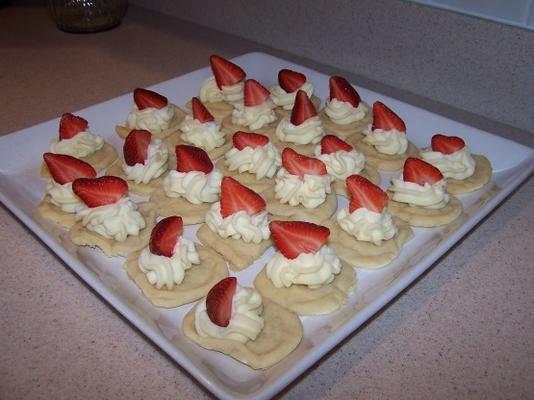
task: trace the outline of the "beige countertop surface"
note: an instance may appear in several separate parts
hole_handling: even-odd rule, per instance
[[[420,278],[370,321],[345,340],[280,394],[280,398],[369,399],[531,398],[534,391],[534,210],[534,183],[531,178]],[[208,398],[212,397],[190,375],[163,353],[83,282],[6,209],[0,207],[0,302],[0,399],[145,399]],[[135,87],[147,86],[205,66],[211,53],[231,57],[251,51],[269,51],[265,47],[132,6],[123,24],[112,31],[86,35],[65,34],[56,29],[40,4],[17,2],[0,10],[0,83],[2,103],[0,110],[0,134],[6,134],[131,91]],[[465,122],[487,128],[489,122],[457,112]],[[509,131],[506,136],[530,144],[531,138]],[[418,104],[439,112],[441,106],[418,99]],[[386,94],[396,94],[393,88],[384,88]],[[318,65],[292,58],[313,68]]]

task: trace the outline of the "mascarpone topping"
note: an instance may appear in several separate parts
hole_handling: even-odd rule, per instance
[[[247,243],[253,242],[257,244],[264,240],[267,240],[270,236],[269,223],[266,211],[262,211],[252,215],[249,214],[245,211],[239,211],[227,217],[223,217],[220,212],[221,207],[220,202],[215,202],[205,216],[205,220],[210,229],[223,238],[239,239]]]
[[[232,315],[228,326],[222,327],[215,324],[211,321],[207,313],[206,299],[204,299],[197,304],[195,311],[195,327],[199,336],[233,340],[244,343],[250,340],[255,340],[263,328],[264,324],[264,320],[261,315],[263,308],[261,295],[254,288],[242,288],[238,284],[233,298],[232,305]]]
[[[220,102],[224,100],[222,92],[218,87],[214,76],[211,76],[202,83],[199,94],[200,100],[204,103],[215,103]]]
[[[81,217],[83,226],[89,230],[95,232],[108,239],[118,241],[122,241],[126,239],[128,235],[137,236],[141,229],[145,228],[146,224],[144,218],[138,210],[138,206],[127,197],[123,197],[115,203],[92,208],[86,208],[77,212],[77,217]]]
[[[406,152],[408,145],[405,132],[401,132],[394,129],[387,131],[380,129],[372,130],[371,125],[364,132],[365,136],[362,141],[374,147],[377,152],[390,155],[399,154],[403,154]]]
[[[446,191],[446,182],[444,178],[433,184],[426,183],[422,186],[413,182],[406,182],[401,179],[392,179],[392,184],[389,189],[393,194],[392,199],[395,201],[409,204],[411,206],[419,206],[432,209],[439,209],[445,207],[449,200],[449,196]]]
[[[294,284],[306,285],[311,288],[317,288],[332,282],[337,274],[341,271],[341,263],[339,259],[328,246],[323,245],[317,253],[302,253],[294,259],[288,259],[281,252],[276,252],[274,256],[266,265],[266,274],[276,288],[289,287]]]
[[[275,121],[276,119],[276,115],[273,110],[275,104],[268,97],[262,104],[255,106],[247,106],[241,105],[233,110],[232,115],[232,123],[242,126],[248,127],[249,129],[254,130],[259,129]]]
[[[270,142],[263,146],[257,146],[256,148],[246,147],[241,150],[234,147],[225,154],[225,166],[231,171],[237,170],[239,173],[248,172],[256,175],[256,179],[269,178],[273,178],[278,168],[282,165],[280,151]]]
[[[141,271],[145,274],[148,281],[158,289],[166,288],[172,290],[175,285],[181,284],[184,278],[186,270],[190,269],[194,264],[200,264],[200,258],[193,242],[181,237],[177,241],[171,257],[162,256],[151,253],[148,246],[141,251],[138,261],[138,265]]]
[[[210,173],[206,174],[200,171],[180,172],[173,170],[166,176],[163,183],[164,191],[168,197],[183,197],[192,204],[213,203],[219,199],[222,174],[214,168]]]
[[[145,164],[137,163],[131,167],[125,163],[121,166],[127,179],[133,181],[138,184],[142,183],[147,184],[153,179],[157,178],[163,174],[167,169],[168,155],[168,150],[161,140],[154,137],[148,147],[147,154],[147,158],[144,163]]]
[[[286,169],[282,167],[278,172],[275,178],[275,198],[279,199],[282,204],[287,203],[292,206],[296,206],[300,204],[307,208],[316,208],[326,200],[327,194],[331,193],[331,189],[330,185],[333,179],[330,175],[310,175],[306,174],[303,179],[296,175],[288,173]]]
[[[476,162],[471,155],[470,149],[466,146],[465,147],[451,154],[444,154],[440,152],[436,152],[429,150],[425,150],[420,153],[423,160],[431,164],[440,170],[445,178],[450,178],[462,180],[467,178],[474,174]]]
[[[343,230],[360,241],[371,242],[379,246],[383,240],[388,240],[394,237],[397,232],[397,229],[389,212],[385,209],[380,213],[372,211],[362,207],[357,209],[350,213],[348,208],[341,209],[336,216],[338,223]]]
[[[50,203],[60,208],[63,212],[70,213],[75,213],[81,210],[86,208],[86,206],[75,194],[72,189],[72,182],[68,182],[64,184],[60,184],[54,181],[55,180],[50,180],[47,185],[46,191],[50,196]]]
[[[289,142],[297,144],[317,144],[325,134],[324,127],[319,117],[320,116],[313,116],[299,125],[293,125],[290,120],[290,118],[283,118],[278,125],[276,129],[276,135],[282,142]]]
[[[223,145],[225,141],[225,133],[220,131],[220,127],[216,122],[212,121],[203,123],[195,119],[191,116],[187,115],[184,120],[180,125],[180,128],[183,133],[181,137],[184,141],[192,144],[195,146],[200,147],[207,151],[210,151]]]
[[[341,150],[328,154],[321,154],[321,147],[320,145],[315,148],[315,153],[318,159],[319,159],[325,163],[328,173],[338,179],[344,180],[349,176],[360,173],[364,169],[365,161],[365,156],[361,153],[354,149],[349,152]]]
[[[244,79],[236,84],[228,86],[222,85],[221,90],[223,98],[225,101],[231,104],[235,107],[243,103],[244,95]]]
[[[127,115],[127,127],[130,129],[144,129],[149,131],[154,134],[161,133],[163,130],[168,129],[175,115],[174,108],[171,103],[160,109],[153,108],[151,107],[140,110],[134,103],[134,109]]]
[[[286,110],[292,110],[294,105],[296,94],[299,90],[305,91],[308,97],[311,98],[313,94],[314,88],[309,82],[305,82],[301,87],[297,89],[293,92],[288,93],[282,88],[278,84],[270,88],[271,97],[275,105],[281,107]]]
[[[94,135],[87,131],[83,131],[68,139],[64,139],[60,140],[56,139],[52,140],[49,147],[51,153],[69,155],[78,158],[86,157],[91,155],[102,148],[104,144],[104,141],[102,137]]]
[[[326,100],[325,112],[331,121],[339,125],[347,125],[351,123],[359,121],[363,119],[369,111],[369,107],[365,103],[361,101],[356,108],[349,102],[341,101],[337,99]]]

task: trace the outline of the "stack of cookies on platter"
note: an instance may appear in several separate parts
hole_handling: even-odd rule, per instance
[[[198,93],[181,109],[158,92],[140,88],[133,90],[133,109],[115,129],[124,144],[118,150],[89,131],[89,122],[79,115],[63,114],[59,126],[59,139],[53,139],[43,157],[40,174],[47,180],[46,193],[36,212],[41,219],[63,228],[74,245],[100,248],[109,257],[124,257],[125,273],[155,307],[174,308],[199,300],[183,319],[184,335],[206,349],[220,351],[256,369],[268,368],[282,360],[298,346],[304,333],[300,316],[326,315],[341,309],[357,287],[357,269],[387,268],[413,236],[412,227],[434,227],[453,223],[462,212],[462,202],[456,197],[482,188],[491,178],[491,165],[483,155],[472,155],[462,138],[440,134],[431,137],[429,148],[417,149],[407,138],[407,128],[402,118],[379,100],[369,106],[346,79],[335,75],[329,79],[330,92],[322,109],[313,86],[301,72],[284,69],[278,71],[278,84],[268,89],[257,80],[248,78],[241,67],[215,54],[210,59],[213,75],[203,82]],[[258,268],[257,260],[273,248],[272,254],[256,275],[251,288],[239,285],[240,272]],[[386,190],[380,188],[381,172],[399,171]],[[196,240],[186,239],[183,228],[192,225],[196,230]]]

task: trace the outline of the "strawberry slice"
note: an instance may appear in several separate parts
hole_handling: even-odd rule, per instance
[[[234,147],[238,149],[238,150],[242,150],[247,147],[255,148],[264,146],[269,143],[269,138],[265,135],[249,132],[239,131],[234,134],[232,138]]]
[[[72,185],[73,192],[89,207],[92,208],[115,203],[124,195],[128,192],[128,185],[126,181],[116,176],[104,176],[92,179],[88,178],[80,178],[75,180]]]
[[[206,308],[207,314],[211,321],[215,324],[222,327],[228,327],[232,313],[232,305],[233,299],[237,286],[237,281],[236,277],[227,277],[218,282],[216,285],[211,288],[206,297]]]
[[[127,165],[132,166],[138,163],[145,165],[144,164],[148,156],[148,148],[151,141],[152,135],[149,131],[145,130],[132,130],[128,135],[125,140],[123,147],[123,151],[124,159]]]
[[[329,80],[330,96],[330,100],[336,99],[344,102],[348,102],[354,107],[358,107],[361,99],[358,93],[354,88],[345,78],[338,76],[332,76]]]
[[[270,94],[269,90],[267,89],[257,81],[253,79],[246,79],[244,87],[244,106],[250,107],[260,105],[264,103],[267,98],[269,98]]]
[[[239,211],[245,211],[250,215],[255,214],[265,209],[266,205],[265,200],[257,193],[229,176],[225,176],[222,180],[221,187],[221,192],[220,203],[221,207],[220,211],[221,215],[225,218]]]
[[[347,189],[350,196],[349,212],[352,213],[355,209],[364,208],[374,212],[381,213],[386,206],[388,201],[388,197],[385,191],[365,178],[359,175],[351,175],[346,180]]]
[[[288,259],[294,259],[303,253],[316,253],[327,241],[331,231],[326,227],[312,223],[299,221],[272,221],[269,225],[274,244],[281,253]]]
[[[441,134],[437,134],[432,137],[431,142],[431,147],[433,151],[438,152],[445,154],[451,154],[465,147],[465,143],[463,139],[459,137],[455,136],[448,136]]]
[[[153,108],[160,109],[168,105],[168,99],[162,95],[156,92],[147,89],[141,88],[136,88],[134,91],[134,101],[140,111],[147,108]]]
[[[294,92],[300,88],[306,81],[306,76],[302,73],[287,69],[281,69],[278,73],[278,80],[280,87],[288,93]]]
[[[321,154],[329,154],[334,153],[338,151],[344,151],[349,152],[353,150],[352,146],[343,140],[333,135],[325,135],[321,140]]]
[[[211,68],[215,78],[218,87],[222,90],[222,86],[230,86],[234,85],[244,79],[246,75],[242,68],[220,56],[216,55],[211,55],[210,60]]]
[[[317,115],[317,111],[311,100],[308,98],[307,94],[303,90],[299,90],[296,95],[293,109],[292,109],[290,121],[293,125],[300,125],[310,118],[311,118]]]
[[[69,139],[73,137],[77,134],[81,132],[86,131],[88,126],[88,121],[81,117],[75,115],[71,113],[64,113],[60,119],[59,128],[59,136],[60,140]]]
[[[373,121],[372,130],[381,129],[386,131],[394,129],[400,132],[406,132],[406,126],[403,120],[389,108],[381,102],[378,101],[373,104]]]
[[[200,171],[208,174],[213,170],[214,166],[207,153],[202,149],[198,147],[186,145],[177,145],[175,149],[177,164],[176,170],[180,172]]]
[[[326,165],[321,160],[303,155],[290,148],[284,148],[282,155],[282,163],[284,168],[291,174],[296,175],[303,179],[305,174],[312,175],[327,175]]]
[[[55,182],[62,185],[66,183],[71,182],[78,178],[96,178],[96,172],[92,166],[86,162],[72,156],[50,153],[45,153],[43,156],[45,162],[51,175]]]
[[[404,181],[416,183],[422,186],[426,183],[429,183],[431,185],[443,179],[443,176],[439,169],[428,163],[420,159],[410,157],[405,160],[403,171],[403,177]]]
[[[192,100],[192,108],[193,118],[197,120],[201,123],[204,123],[214,121],[214,117],[202,103],[198,97],[193,97]]]
[[[178,239],[182,235],[183,229],[183,219],[179,216],[170,216],[159,221],[152,230],[149,245],[150,252],[156,255],[168,257],[173,257],[174,249]]]

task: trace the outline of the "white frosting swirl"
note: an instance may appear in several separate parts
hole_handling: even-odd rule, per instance
[[[451,154],[444,154],[440,152],[435,152],[428,149],[420,153],[423,160],[431,164],[440,170],[442,174],[445,178],[451,178],[459,180],[462,180],[472,176],[475,170],[476,163],[471,154],[470,150],[466,145],[465,147]]]
[[[156,134],[160,133],[164,130],[169,128],[171,122],[175,115],[174,108],[171,103],[160,109],[153,108],[151,107],[140,110],[134,103],[134,109],[127,115],[127,125],[129,129],[140,129],[149,130],[151,133]]]
[[[205,216],[205,220],[210,229],[223,238],[239,239],[247,243],[253,242],[257,244],[264,240],[267,240],[270,236],[269,222],[267,217],[268,215],[266,211],[262,211],[252,215],[243,210],[235,213],[227,217],[223,217],[220,212],[221,208],[220,202],[215,202]]]
[[[218,87],[214,75],[205,80],[201,86],[199,94],[200,100],[204,103],[215,103],[220,102],[224,100],[222,92]]]
[[[60,184],[56,182],[53,179],[48,182],[47,186],[46,191],[50,196],[50,203],[60,208],[63,212],[70,213],[75,213],[81,210],[86,208],[86,206],[75,194],[72,189],[72,182],[68,182],[64,184]]]
[[[259,129],[275,121],[276,119],[276,115],[273,110],[274,106],[273,102],[268,97],[262,104],[255,106],[239,106],[232,111],[232,123],[250,128],[252,130]]]
[[[102,137],[94,135],[87,131],[83,131],[68,139],[64,139],[60,140],[56,139],[52,140],[49,147],[51,153],[69,155],[78,158],[86,157],[91,155],[102,148],[104,144],[104,141]]]
[[[275,105],[281,107],[286,110],[292,110],[294,106],[296,95],[299,90],[305,91],[308,97],[311,98],[313,94],[314,88],[309,82],[305,82],[301,87],[297,89],[293,92],[288,93],[282,88],[278,84],[270,88],[271,97]]]
[[[403,154],[407,151],[408,143],[405,133],[398,131],[394,129],[387,131],[380,129],[372,130],[370,125],[367,130],[364,131],[365,136],[362,141],[374,147],[377,152],[390,155],[397,154]]]
[[[171,291],[175,285],[181,284],[185,275],[185,270],[190,269],[194,264],[200,264],[200,258],[193,242],[181,237],[179,237],[176,243],[171,257],[162,256],[151,253],[148,246],[141,251],[138,261],[138,265],[141,271],[145,274],[148,281],[158,289],[165,287]]]
[[[300,204],[307,208],[316,208],[326,200],[327,194],[331,193],[331,189],[330,185],[333,179],[330,175],[311,175],[305,174],[303,180],[298,176],[288,173],[286,169],[282,167],[278,172],[275,178],[275,198],[279,199],[282,204],[287,203],[292,206],[296,206]]]
[[[142,183],[147,184],[153,179],[157,178],[163,174],[167,169],[168,161],[168,150],[161,140],[154,137],[148,147],[147,154],[147,158],[144,163],[145,164],[137,163],[131,167],[125,163],[121,166],[127,179],[133,181],[138,184]]]
[[[210,173],[206,174],[200,171],[181,172],[173,170],[165,177],[163,185],[165,193],[169,197],[182,197],[193,204],[212,203],[218,200],[219,198],[222,175],[218,170],[213,169]]]
[[[112,239],[116,241],[122,241],[126,239],[128,235],[137,236],[140,230],[145,228],[146,224],[144,218],[138,210],[138,206],[127,197],[123,197],[115,203],[92,208],[86,208],[77,212],[77,217],[82,217],[82,223],[88,230],[93,231],[108,239]]]
[[[225,164],[230,171],[235,171],[236,169],[239,173],[248,172],[256,175],[256,179],[269,178],[273,178],[273,177],[278,169],[282,164],[280,152],[273,144],[269,142],[264,146],[257,146],[256,148],[246,147],[241,150],[234,147],[225,154]]]
[[[180,125],[180,128],[183,133],[181,137],[184,141],[192,144],[195,146],[200,147],[207,151],[210,151],[223,145],[225,141],[225,133],[220,131],[219,125],[213,121],[202,123],[188,114]]]
[[[199,336],[233,340],[244,343],[250,340],[255,340],[263,328],[264,324],[264,320],[261,315],[263,308],[261,295],[254,288],[243,288],[238,285],[232,301],[232,314],[229,324],[225,327],[218,326],[211,321],[207,313],[206,299],[204,299],[197,304],[195,311],[195,327]]]
[[[401,179],[392,179],[392,185],[389,189],[393,194],[392,199],[395,201],[409,204],[411,206],[419,206],[432,209],[439,209],[445,207],[449,200],[449,196],[446,191],[446,183],[445,178],[431,185],[427,182],[422,186],[413,182],[406,182]]]
[[[341,263],[339,259],[328,246],[324,245],[315,253],[301,253],[294,259],[288,259],[282,253],[277,252],[271,260],[266,264],[266,274],[276,288],[289,287],[294,284],[306,285],[311,288],[317,288],[332,282],[337,274],[341,271]]]
[[[357,209],[350,213],[348,208],[341,209],[336,216],[338,223],[342,229],[360,241],[372,242],[376,245],[380,245],[383,240],[388,240],[394,237],[398,230],[397,229],[390,214],[385,207],[381,213],[372,211],[362,207]]]
[[[369,107],[361,100],[356,108],[349,102],[341,101],[337,99],[326,100],[325,113],[327,114],[331,121],[339,125],[347,125],[351,123],[359,121],[363,119],[369,111]]]
[[[344,180],[349,176],[360,173],[364,169],[365,161],[365,156],[360,152],[354,149],[348,152],[344,150],[339,150],[329,154],[321,154],[321,147],[320,145],[315,148],[315,156],[325,163],[328,173],[338,179]]]
[[[320,116],[313,116],[299,125],[294,125],[291,123],[290,118],[283,118],[276,127],[276,135],[282,142],[289,142],[297,144],[317,144],[325,134],[324,127],[319,117]]]
[[[231,104],[235,107],[243,103],[244,95],[244,80],[242,80],[233,85],[227,86],[222,84],[221,90],[223,98],[225,101]]]

